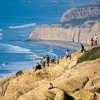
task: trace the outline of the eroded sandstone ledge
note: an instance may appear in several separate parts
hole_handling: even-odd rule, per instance
[[[59,65],[54,64],[50,64],[50,67],[43,68],[42,70],[38,70],[35,72],[34,73],[34,69],[29,70],[22,73],[17,74],[17,75],[15,74],[1,80],[0,81],[0,100],[100,100],[100,47],[88,47],[86,50],[88,51],[84,54],[79,51],[81,50],[74,52],[72,55],[72,59],[70,60],[69,58],[66,62],[65,57],[62,60],[61,58]],[[48,86],[50,82],[54,85],[54,88],[50,90],[48,90]],[[92,49],[92,51],[93,55],[92,57],[90,53]],[[81,63],[78,63],[78,60],[81,60]],[[90,56],[89,57],[88,60],[86,55]],[[92,58],[95,58],[93,61]],[[82,58],[83,56],[84,58],[84,59]],[[93,52],[94,51],[95,49],[95,52]],[[85,59],[86,61],[83,60]],[[97,56],[98,54],[98,58]]]

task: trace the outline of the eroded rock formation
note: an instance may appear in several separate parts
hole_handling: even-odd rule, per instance
[[[69,22],[73,20],[82,19],[93,17],[98,16],[100,16],[100,2],[96,2],[98,3],[90,4],[92,5],[82,6],[76,7],[71,9],[67,11],[62,15],[61,22],[66,23],[64,22]]]
[[[41,70],[37,70],[35,73],[34,69],[28,70],[29,71],[24,71],[23,74],[17,75],[15,74],[1,80],[0,81],[0,100],[100,100],[100,51],[100,47],[95,47],[97,48],[91,47],[86,48],[87,52],[85,54],[80,52],[80,50],[73,53],[72,55],[72,59],[67,59],[67,62],[65,58],[61,59],[59,65],[51,64],[50,65],[50,66],[45,68]],[[94,60],[90,60],[90,58],[86,61],[82,60],[81,64],[77,62],[80,58],[88,54],[91,58],[91,55],[89,55],[92,49]],[[52,83],[54,88],[50,89],[48,89],[49,84],[50,82]],[[99,55],[98,58],[94,58],[98,55]],[[72,67],[69,66],[71,65]],[[95,53],[94,51],[95,49]]]
[[[96,34],[98,35],[98,39],[100,43],[100,29],[99,31],[100,24],[99,22],[89,21],[88,21],[84,23],[80,26],[66,28],[55,26],[47,26],[49,25],[45,26],[42,26],[36,27],[34,31],[30,34],[29,38],[31,39],[35,39],[48,40],[56,40],[69,41],[78,42],[89,43],[91,37],[92,38],[93,38],[95,33]]]

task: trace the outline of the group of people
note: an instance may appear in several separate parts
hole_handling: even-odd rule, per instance
[[[66,49],[66,60],[69,58],[71,61],[71,54],[68,49],[67,51]],[[81,44],[81,51],[82,53],[86,51],[83,44]]]
[[[40,62],[40,65],[38,62],[37,65],[35,68],[35,72],[38,68],[39,70],[43,68],[41,67],[45,68],[46,64],[47,64],[48,67],[50,62],[50,58],[47,54],[46,58],[44,55],[43,58]]]
[[[37,69],[42,69],[42,67],[45,68],[46,65],[49,66],[50,61],[51,63],[56,63],[56,60],[59,65],[59,59],[56,59],[56,56],[55,55],[53,59],[50,59],[50,57],[48,55],[46,57],[44,56],[43,59],[42,59],[40,64],[38,63],[35,69],[35,72]],[[97,38],[97,34],[94,35],[94,39],[92,37],[90,41],[90,44],[91,46],[95,45],[96,47],[98,43],[98,38]],[[69,58],[71,60],[71,53],[69,52],[69,50],[66,50],[66,61]],[[82,53],[86,51],[83,44],[81,44],[81,51]],[[43,66],[41,67],[41,66]]]
[[[90,41],[90,45],[92,46],[94,46],[92,45],[97,46],[98,42],[98,38],[96,33],[94,36],[94,38],[91,38]]]
[[[92,37],[90,40],[90,46],[97,46],[98,44],[98,38],[96,33],[94,36],[94,40]],[[82,53],[86,51],[83,44],[81,44],[81,51]]]
[[[49,63],[58,64],[59,64],[59,58],[55,56],[53,57],[55,58],[50,59],[49,55],[45,56],[43,56],[43,59],[39,62],[41,63],[37,63],[37,65],[35,67],[35,72],[38,68],[39,70],[43,68],[41,67],[45,68],[45,66],[48,66],[49,68]]]
[[[43,60],[41,62],[42,65],[45,69],[46,63],[48,67],[50,62],[50,58],[47,54],[46,58],[45,56],[43,56]]]
[[[55,55],[54,58],[50,60],[50,58],[47,54],[46,58],[44,55],[42,62],[41,63],[44,68],[45,68],[46,64],[47,64],[48,67],[50,62],[52,63],[55,63],[56,59]],[[93,45],[97,46],[97,36],[96,33],[94,39],[92,37],[90,41],[91,41],[91,44],[89,45],[93,46]],[[67,51],[66,49],[66,60],[69,58],[71,61],[71,54],[68,49]],[[86,52],[86,51],[83,44],[81,44],[81,50],[82,54],[84,52]],[[39,62],[35,69],[35,71],[38,69],[42,69],[41,64],[40,66]],[[49,83],[48,89],[50,89],[54,88],[52,83]],[[59,64],[59,59],[58,62]]]

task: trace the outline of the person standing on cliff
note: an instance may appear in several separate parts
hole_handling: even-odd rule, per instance
[[[90,46],[93,46],[94,44],[94,39],[92,37],[90,40]]]
[[[66,61],[68,57],[69,58],[71,59],[71,56],[68,49],[67,51],[66,49]]]
[[[85,49],[82,43],[81,46],[81,51],[82,53],[85,52]]]
[[[98,38],[97,40],[97,34],[95,34],[94,39],[94,45],[97,46],[97,42]]]
[[[49,66],[50,58],[47,54],[47,66]]]
[[[43,67],[45,68],[46,61],[46,57],[43,57]]]

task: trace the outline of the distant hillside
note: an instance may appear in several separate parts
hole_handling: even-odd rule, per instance
[[[93,18],[97,16],[100,18],[100,2],[95,3],[90,5],[84,6],[79,6],[71,9],[67,11],[62,15],[61,20],[62,23],[70,22],[74,20],[77,20],[82,19],[83,20],[84,19]]]

